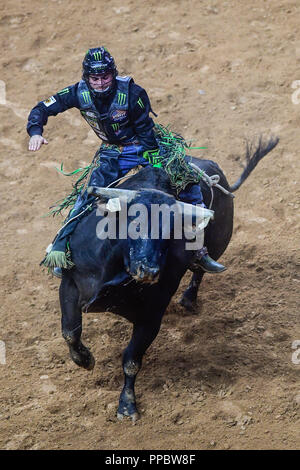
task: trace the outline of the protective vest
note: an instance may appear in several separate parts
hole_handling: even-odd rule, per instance
[[[124,77],[116,76],[116,88],[114,97],[107,113],[103,114],[100,113],[93,102],[89,89],[85,81],[81,80],[78,86],[77,95],[79,102],[81,115],[88,123],[99,138],[106,142],[114,144],[131,141],[134,140],[135,133],[130,124],[128,111],[129,103],[129,86],[131,81],[131,77]]]

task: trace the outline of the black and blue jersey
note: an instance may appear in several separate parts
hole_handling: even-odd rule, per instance
[[[121,144],[136,143],[142,146],[145,150],[156,149],[158,145],[153,131],[154,123],[148,114],[152,111],[150,101],[145,90],[138,85],[129,77],[117,77],[113,91],[106,97],[92,97],[86,83],[82,80],[74,85],[68,86],[46,100],[38,103],[31,111],[28,118],[27,132],[30,136],[37,135],[42,135],[44,127],[47,123],[49,116],[54,116],[67,110],[74,107],[80,110],[82,116],[88,123],[100,139],[111,144]]]

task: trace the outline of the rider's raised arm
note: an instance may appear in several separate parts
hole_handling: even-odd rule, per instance
[[[63,89],[56,94],[50,97],[44,101],[40,101],[31,111],[28,118],[27,129],[28,134],[32,137],[34,135],[42,135],[43,131],[43,127],[47,124],[48,118],[50,116],[54,116],[67,110],[74,107],[79,107],[77,95],[77,91],[78,83]]]
[[[147,150],[153,150],[158,148],[158,146],[153,129],[154,125],[153,119],[149,115],[152,110],[149,98],[145,90],[139,86],[133,83],[131,87],[130,94],[130,107],[129,112],[131,121],[132,121],[137,137],[138,135],[139,143],[144,147],[145,151]]]

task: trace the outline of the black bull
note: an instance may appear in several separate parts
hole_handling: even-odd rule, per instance
[[[117,240],[100,240],[96,234],[96,227],[99,220],[95,207],[78,225],[71,237],[70,246],[75,267],[70,270],[64,270],[59,292],[62,315],[62,334],[69,347],[71,357],[76,364],[89,370],[94,367],[93,354],[81,343],[82,323],[82,311],[97,312],[107,310],[122,316],[134,324],[131,339],[123,354],[124,386],[120,396],[118,411],[118,417],[129,416],[134,420],[138,418],[134,389],[134,383],[142,362],[143,355],[158,334],[164,313],[193,257],[193,251],[185,251],[185,239],[153,240],[129,239]],[[158,168],[147,167],[124,182],[118,188],[140,191],[130,204],[140,202],[146,205],[163,203],[171,205],[175,203],[170,184],[165,172]],[[231,238],[233,225],[233,199],[215,188],[212,209],[216,215],[205,230],[205,243],[211,256],[217,260],[225,250]],[[247,165],[239,180],[230,188],[222,170],[213,161],[192,159],[195,164],[209,175],[219,174],[222,187],[234,192],[243,182],[261,159],[276,146],[278,139],[271,139],[265,144],[260,140],[255,152],[247,148]],[[189,308],[196,299],[198,290],[204,271],[194,272],[190,285],[183,295],[182,303]],[[205,204],[210,205],[211,192],[205,183],[201,183]]]

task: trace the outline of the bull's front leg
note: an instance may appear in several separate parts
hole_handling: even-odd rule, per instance
[[[69,274],[63,274],[59,292],[62,317],[61,321],[62,325],[62,335],[68,345],[71,359],[79,366],[89,370],[93,369],[95,363],[93,355],[87,347],[81,342],[82,324],[82,316],[81,309],[79,306],[79,292],[73,280]]]
[[[188,287],[185,291],[179,303],[189,311],[192,311],[195,306],[197,298],[197,294],[203,277],[205,273],[201,270],[194,272],[191,281]]]
[[[124,386],[120,396],[117,417],[122,420],[124,416],[130,417],[135,422],[139,417],[136,405],[136,401],[134,388],[136,377],[141,367],[144,353],[151,344],[159,332],[162,316],[155,318],[151,318],[151,321],[147,321],[144,323],[134,324],[131,341],[125,350],[123,356]]]

